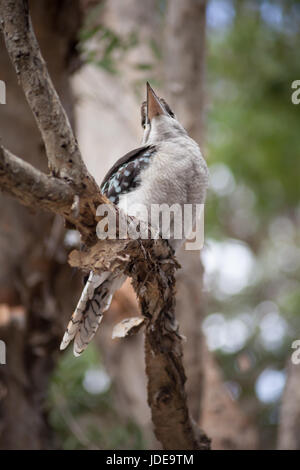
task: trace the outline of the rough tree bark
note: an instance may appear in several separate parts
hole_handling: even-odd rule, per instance
[[[132,278],[145,320],[146,354],[146,366],[148,378],[148,398],[156,435],[165,449],[203,449],[209,447],[209,440],[192,421],[187,407],[184,386],[185,378],[182,362],[181,340],[174,315],[174,274],[177,264],[165,242],[158,240],[137,241],[128,239],[124,240],[98,241],[96,237],[96,226],[99,219],[96,215],[96,209],[99,204],[108,202],[100,192],[97,186],[85,167],[66,115],[54,90],[32,29],[26,1],[17,1],[1,0],[1,26],[9,54],[23,88],[29,105],[33,112],[44,142],[49,163],[53,173],[59,181],[61,191],[63,184],[73,192],[72,203],[63,209],[63,217],[81,233],[85,246],[81,252],[75,250],[70,256],[70,264],[85,270],[106,270],[123,272]],[[14,187],[9,187],[7,182],[13,179],[6,176],[19,161],[4,149],[0,156],[2,166],[5,170],[0,175],[0,186],[5,183],[5,188],[24,204],[29,204],[28,187],[23,183],[22,172],[14,172]],[[48,209],[55,213],[59,212],[55,201],[48,197]],[[45,207],[45,203],[35,194],[34,207]],[[32,176],[34,169],[29,166],[23,172]],[[22,198],[17,194],[16,187],[22,188]],[[43,177],[37,175],[38,185],[42,185]],[[43,191],[45,198],[49,189],[46,184]],[[53,177],[49,176],[49,184],[53,183]],[[131,218],[127,219],[128,228]],[[119,211],[114,207],[117,215]]]

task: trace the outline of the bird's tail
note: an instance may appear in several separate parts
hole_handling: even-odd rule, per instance
[[[74,338],[74,345],[73,350],[75,356],[79,356],[85,349],[94,336],[103,317],[103,313],[109,308],[114,292],[120,288],[126,278],[122,275],[113,274],[109,272],[105,272],[100,275],[90,272],[89,276],[79,301],[68,325],[59,349],[65,349]]]

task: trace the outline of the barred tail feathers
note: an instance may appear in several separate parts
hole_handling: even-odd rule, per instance
[[[83,318],[80,324],[74,340],[74,355],[79,356],[86,348],[95,335],[96,332],[103,317],[103,313],[108,309],[111,303],[113,295],[122,285],[126,278],[126,276],[114,275],[111,274],[95,291],[93,298],[89,300],[87,308]]]
[[[65,349],[74,338],[74,355],[79,356],[85,349],[94,336],[102,319],[104,312],[109,308],[114,292],[120,288],[126,277],[106,272],[98,275],[91,272],[88,279],[76,308],[69,323],[61,344],[60,349]]]

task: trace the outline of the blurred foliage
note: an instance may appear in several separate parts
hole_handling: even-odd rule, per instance
[[[116,75],[122,73],[122,66],[129,63],[135,74],[132,78],[132,86],[139,100],[144,92],[145,81],[149,79],[154,86],[158,86],[161,82],[158,71],[162,60],[162,49],[156,37],[145,38],[142,33],[141,29],[138,25],[124,35],[108,26],[103,19],[103,13],[105,6],[105,2],[100,2],[98,5],[94,6],[86,17],[79,35],[79,44],[78,46],[82,61],[88,64],[92,64],[100,68],[109,73]],[[145,60],[141,61],[136,59],[134,53],[137,48],[146,46]],[[166,5],[165,1],[157,0],[157,11],[161,15],[165,14]],[[131,52],[133,55],[130,59]]]
[[[141,43],[138,27],[125,35],[118,32],[107,26],[102,20],[101,14],[105,3],[100,3],[88,14],[79,35],[79,48],[82,59],[85,63],[91,63],[106,70],[108,73],[116,74],[120,72],[121,66],[127,58],[129,52],[138,47]],[[155,39],[151,38],[147,43],[148,48],[151,53],[153,60],[146,62],[137,62],[130,65],[138,71],[146,71],[148,74],[153,68],[157,59],[161,59],[161,50]]]
[[[262,447],[274,447],[280,395],[269,402],[262,402],[256,390],[259,376],[266,368],[284,373],[286,361],[290,359],[292,341],[300,336],[299,294],[300,254],[300,216],[299,193],[300,158],[300,107],[291,102],[291,83],[300,77],[300,62],[299,58],[300,42],[300,5],[298,1],[223,1],[209,2],[216,7],[223,8],[227,13],[221,26],[209,28],[208,36],[207,75],[209,109],[207,117],[207,151],[212,177],[212,188],[206,206],[206,235],[209,249],[209,238],[221,241],[240,240],[252,254],[254,266],[248,284],[234,296],[212,284],[207,287],[209,296],[208,312],[222,312],[227,319],[233,318],[243,320],[248,330],[248,336],[234,352],[227,352],[221,346],[217,351],[225,376],[237,386],[238,397],[255,418],[260,426]],[[243,370],[238,366],[239,358],[248,358],[248,366]],[[272,339],[272,334],[276,335],[273,346],[265,342],[264,335]],[[251,328],[244,319],[245,311],[251,316]],[[267,322],[268,315],[273,315],[273,321]],[[281,332],[281,338],[276,328],[276,321]],[[237,262],[235,269],[240,270]]]
[[[111,388],[109,382],[103,385],[103,390],[100,388],[92,393],[90,389],[84,385],[88,371],[99,372],[105,376],[100,354],[92,343],[82,356],[75,358],[70,350],[64,353],[52,378],[48,400],[49,418],[59,440],[58,446],[62,446],[63,449],[143,449],[144,445],[141,432],[137,426],[131,421],[122,420],[114,408]]]
[[[261,217],[260,223],[266,224],[268,218],[297,206],[299,199],[300,150],[299,129],[299,108],[291,103],[291,84],[300,75],[299,50],[300,40],[298,31],[293,33],[289,30],[278,30],[257,17],[256,9],[247,7],[247,2],[240,2],[245,4],[245,12],[235,19],[234,24],[222,35],[211,36],[209,44],[208,67],[208,83],[213,82],[212,96],[213,104],[210,111],[208,124],[210,151],[210,155],[213,161],[221,161],[234,170],[234,175],[239,182],[243,182],[250,186],[256,197],[256,211]],[[286,15],[293,13],[286,11]]]
[[[84,24],[79,35],[79,49],[82,59],[86,63],[91,63],[109,72],[114,74],[118,72],[120,60],[123,60],[128,51],[136,46],[138,42],[137,31],[131,31],[125,38],[102,22],[103,9],[105,4],[102,2],[92,8],[86,16]]]
[[[123,59],[126,52],[130,49],[136,46],[138,40],[135,32],[130,33],[128,37],[124,39],[111,29],[102,24],[99,24],[83,30],[82,29],[80,37],[80,50],[83,60],[87,63],[92,63],[111,73],[117,73],[118,69],[118,62]],[[140,68],[146,67],[150,67],[150,64],[137,64]],[[94,44],[91,42],[93,40]]]

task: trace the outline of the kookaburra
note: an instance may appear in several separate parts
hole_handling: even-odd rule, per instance
[[[151,205],[171,205],[176,204],[181,206],[204,204],[208,182],[208,169],[199,147],[179,122],[166,101],[158,97],[147,82],[147,99],[141,106],[142,125],[144,129],[142,146],[128,153],[114,164],[105,177],[101,185],[101,190],[111,201],[128,214],[139,218],[141,214],[135,207],[142,205],[150,209]],[[121,286],[126,279],[124,275],[105,272],[98,274],[90,272],[89,276],[77,306],[69,323],[61,344],[60,348],[64,350],[74,338],[74,355],[78,356],[84,351],[96,332],[103,317],[103,313],[109,308],[113,295]],[[185,236],[181,239],[174,239],[170,231],[169,243],[175,251],[184,242]],[[195,213],[190,222],[190,232],[193,228]]]

